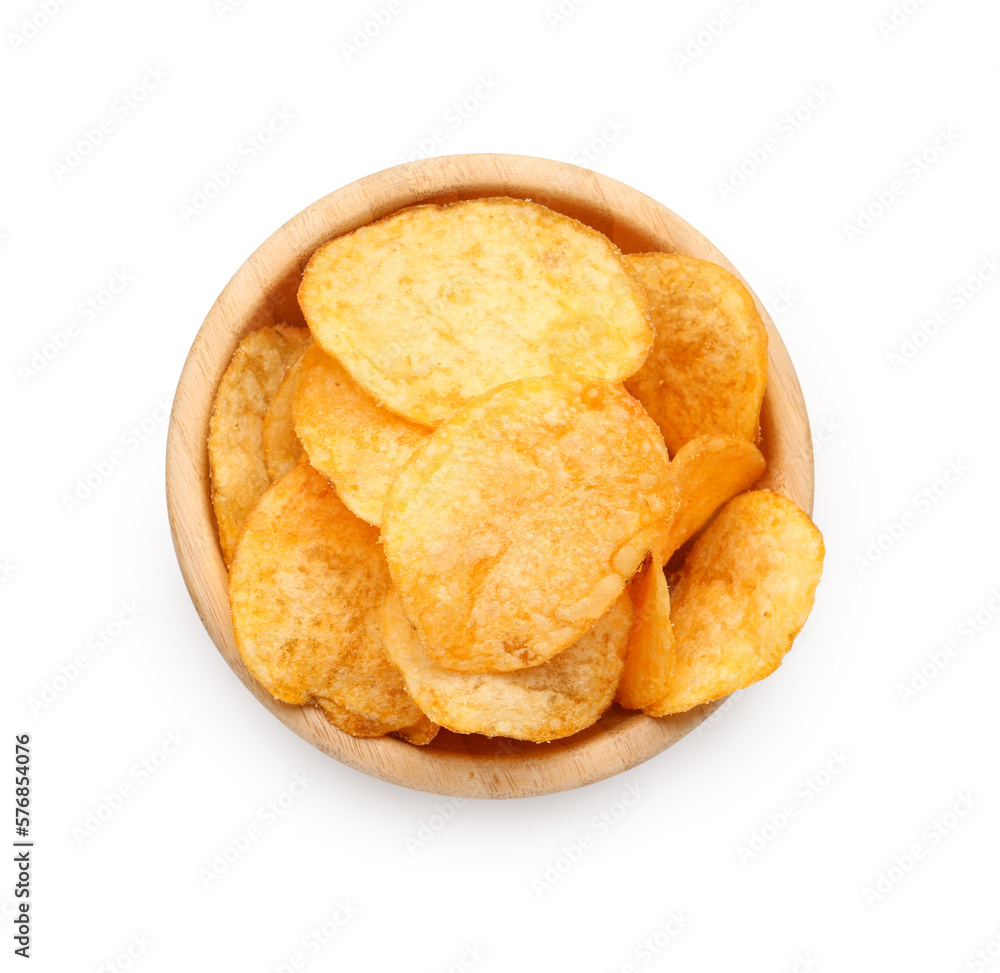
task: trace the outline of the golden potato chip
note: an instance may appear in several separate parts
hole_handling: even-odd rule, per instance
[[[611,703],[623,666],[632,617],[632,605],[624,592],[588,632],[550,661],[538,666],[510,672],[488,673],[455,672],[440,666],[423,646],[405,614],[398,590],[392,589],[386,599],[383,611],[383,638],[387,654],[403,675],[405,685],[416,702],[435,722],[457,733],[475,733],[541,742],[568,736],[594,723]]]
[[[296,434],[294,426],[294,403],[303,354],[310,345],[311,340],[298,354],[289,366],[271,402],[263,421],[262,434],[268,476],[272,483],[281,478],[293,469],[304,456],[303,447]]]
[[[628,256],[645,288],[649,301],[655,336],[653,349],[642,368],[626,382],[626,387],[643,405],[660,427],[672,456],[687,442],[702,435],[732,435],[752,442],[756,440],[767,372],[767,333],[750,294],[735,276],[714,263],[678,254],[653,253]]]
[[[386,496],[394,479],[416,450],[429,437],[431,430],[401,417],[380,406],[361,389],[339,362],[314,345],[303,358],[295,407],[295,427],[313,466],[334,483],[341,498],[349,509],[370,524],[380,526]]]
[[[650,715],[659,716],[686,710],[752,684],[776,670],[810,613],[825,554],[822,536],[806,514],[791,501],[769,490],[747,492],[732,499],[697,539],[686,558],[671,594],[671,620],[675,642],[675,666],[669,694],[644,710]]]
[[[766,466],[764,458],[756,447],[745,440],[728,436],[706,436],[691,440],[679,449],[671,462],[670,469],[677,488],[680,506],[672,525],[663,552],[664,562],[705,524],[713,513],[728,500],[752,486],[761,476]]]
[[[432,742],[441,728],[441,727],[424,715],[421,720],[411,726],[401,728],[395,731],[394,735],[416,746],[424,746]]]
[[[304,462],[266,491],[248,520],[230,569],[230,598],[237,645],[249,670],[275,697],[290,703],[333,701],[333,713],[345,710],[364,721],[381,723],[393,731],[419,723],[423,715],[407,694],[398,673],[386,658],[381,644],[380,604],[391,583],[376,531],[346,509],[327,479]]]
[[[224,560],[228,566],[246,519],[269,484],[263,445],[263,421],[269,405],[284,375],[289,362],[309,337],[307,330],[279,324],[252,332],[241,341],[223,376],[216,394],[210,424],[208,444],[213,502]]]
[[[669,691],[674,669],[674,643],[670,618],[670,597],[661,559],[655,549],[630,585],[630,594],[634,609],[634,617],[625,664],[615,697],[618,703],[627,709],[642,709],[663,699]]]
[[[385,505],[382,536],[392,575],[421,641],[438,664],[457,671],[508,671],[541,664],[577,640],[610,608],[678,507],[662,435],[637,402],[619,385],[597,379],[550,376],[514,382],[485,393],[436,430],[397,477]]]
[[[373,719],[367,719],[358,715],[328,699],[318,698],[315,703],[329,720],[339,729],[355,737],[377,737],[390,733],[416,746],[426,745],[433,740],[440,728],[425,716],[421,716],[417,723],[407,727],[396,728],[393,722],[387,723]]]
[[[635,274],[612,243],[596,230],[533,202],[505,197],[411,207],[330,242],[314,253],[305,270],[298,295],[303,314],[318,344],[341,362],[362,388],[393,412],[433,428],[473,397],[517,378],[572,372],[619,382],[639,369],[653,344],[645,296]]]
[[[385,735],[394,729],[393,725],[376,719],[369,719],[362,717],[339,705],[332,700],[323,698],[316,698],[314,702],[332,724],[344,732],[356,737],[376,737]]]

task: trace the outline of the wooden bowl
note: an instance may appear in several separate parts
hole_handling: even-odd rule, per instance
[[[416,747],[394,738],[356,739],[336,729],[313,706],[297,707],[277,701],[258,683],[243,664],[233,637],[227,589],[227,573],[219,548],[210,496],[206,439],[215,389],[240,339],[250,330],[278,322],[304,324],[296,299],[297,285],[308,258],[323,242],[411,205],[493,196],[530,198],[601,230],[624,252],[677,251],[717,262],[735,272],[731,264],[706,238],[660,203],[613,179],[557,161],[506,155],[482,154],[437,158],[403,165],[363,178],[317,201],[280,228],[240,267],[209,312],[192,345],[177,388],[168,435],[166,473],[168,508],[175,549],[186,584],[204,625],[224,658],[250,691],[285,724],[310,743],[349,766],[397,784],[444,795],[483,798],[527,797],[569,789],[610,777],[647,760],[687,734],[722,702],[718,701],[660,720],[613,706],[595,726],[562,741],[535,744],[442,732],[429,747]],[[761,417],[762,449],[769,466],[762,484],[786,495],[811,513],[813,492],[812,446],[806,409],[791,360],[765,309],[755,297],[769,334],[769,379]]]

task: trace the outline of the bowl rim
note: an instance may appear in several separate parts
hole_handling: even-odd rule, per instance
[[[238,341],[250,330],[295,316],[299,309],[274,298],[283,281],[286,292],[296,282],[307,259],[320,243],[413,204],[505,195],[533,199],[605,231],[625,253],[651,249],[636,243],[654,240],[657,249],[686,253],[719,263],[743,279],[731,262],[703,235],[658,201],[606,175],[554,160],[509,154],[480,153],[438,157],[397,165],[354,181],[312,203],[272,233],[239,267],[211,307],[195,337],[180,376],[171,411],[166,450],[166,491],[170,529],[179,565],[194,606],[219,652],[247,688],[285,725],[328,755],[371,776],[415,789],[452,797],[503,798],[538,796],[582,786],[619,774],[658,754],[690,732],[725,701],[725,697],[681,714],[658,719],[613,708],[590,729],[552,744],[498,743],[489,756],[464,750],[457,737],[449,747],[417,747],[392,737],[354,738],[332,726],[315,706],[291,706],[275,699],[254,679],[240,657],[232,630],[226,570],[219,548],[208,485],[207,430],[215,389]],[[761,416],[762,448],[768,459],[768,470],[759,484],[790,497],[811,516],[814,485],[812,446],[805,401],[787,350],[763,304],[747,284],[768,332],[768,384]]]

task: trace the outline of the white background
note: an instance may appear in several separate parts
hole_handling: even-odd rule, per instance
[[[891,27],[892,0],[646,3],[603,0],[502,3],[402,0],[363,50],[345,47],[386,2],[67,2],[47,24],[41,6],[11,0],[0,15],[4,137],[0,191],[4,447],[0,540],[4,629],[3,744],[11,767],[14,732],[33,735],[34,969],[241,970],[350,970],[736,970],[999,970],[997,660],[997,427],[1000,282],[980,282],[962,307],[957,288],[998,255],[997,6],[987,0],[908,0]],[[189,346],[212,301],[245,257],[279,225],[323,194],[410,156],[478,151],[521,153],[583,163],[650,194],[693,223],[727,254],[770,307],[799,372],[817,439],[815,518],[827,537],[827,566],[811,620],[780,671],[734,701],[721,718],[630,773],[578,791],[522,801],[453,803],[379,782],[338,764],[288,732],[238,684],[200,625],[174,559],[164,502],[165,413]],[[254,824],[260,837],[207,889],[198,874]],[[76,482],[118,449],[124,461],[74,510],[65,503]],[[241,170],[194,218],[181,209],[233,158]],[[278,108],[295,118],[252,159],[247,144]],[[131,281],[98,315],[77,310],[118,272]],[[4,966],[11,947],[11,865],[0,869]],[[102,652],[93,637],[133,601],[138,615]],[[593,845],[545,891],[537,882],[587,835]],[[734,193],[722,185],[770,139],[771,153]],[[34,370],[30,362],[75,321],[76,336]],[[84,159],[71,153],[105,117],[111,127]],[[900,690],[926,665],[926,683],[905,701]],[[121,99],[145,77],[150,90],[131,108]],[[282,800],[297,774],[312,782],[299,798]],[[129,795],[108,818],[107,801],[125,785]],[[24,15],[44,24],[24,44]],[[64,689],[39,710],[45,684]],[[269,825],[268,801],[289,806]],[[311,928],[337,933],[319,947]],[[877,217],[859,234],[859,209]]]

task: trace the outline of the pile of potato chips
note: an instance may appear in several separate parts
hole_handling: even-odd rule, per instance
[[[439,729],[540,742],[566,737],[594,723],[613,702],[657,717],[684,711],[748,685],[776,669],[810,612],[823,561],[823,538],[792,501],[768,490],[748,491],[766,468],[756,443],[767,368],[767,334],[748,291],[719,265],[677,254],[623,255],[598,231],[528,200],[493,198],[410,208],[324,244],[305,268],[298,299],[308,327],[265,327],[244,337],[218,388],[208,441],[212,491],[238,646],[249,670],[278,700],[318,706],[333,724],[356,737],[394,734],[414,744],[428,744]]]

